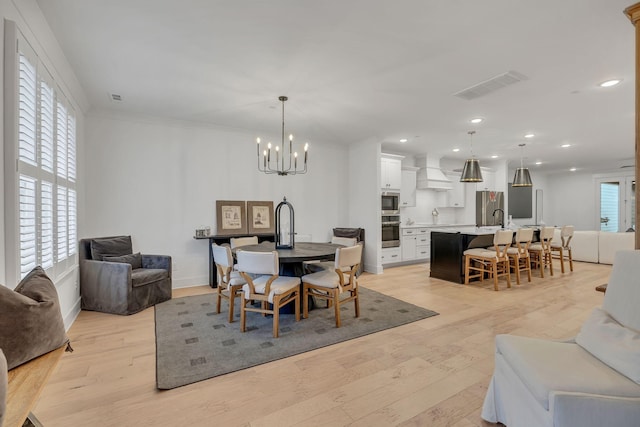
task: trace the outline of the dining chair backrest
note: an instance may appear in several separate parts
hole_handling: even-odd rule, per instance
[[[214,259],[214,263],[223,267],[233,267],[233,259],[231,250],[229,246],[220,246],[212,242],[212,250]]]
[[[362,245],[354,245],[354,246],[339,248],[336,249],[335,260],[335,268],[341,270],[347,267],[351,267],[360,263],[362,254]]]
[[[270,275],[277,275],[279,271],[279,260],[277,251],[265,252],[255,252],[242,250],[236,252],[237,262],[237,267],[238,271],[251,274]]]
[[[238,247],[250,245],[258,244],[258,237],[256,236],[253,236],[249,237],[231,238],[230,241],[231,249],[234,249]]]
[[[333,244],[338,244],[349,247],[354,246],[355,246],[357,242],[357,238],[353,238],[341,237],[333,236],[331,240],[332,245]]]
[[[561,231],[561,235],[562,247],[564,248],[568,248],[570,244],[570,242],[573,236],[575,227],[571,225],[566,225],[562,227]]]

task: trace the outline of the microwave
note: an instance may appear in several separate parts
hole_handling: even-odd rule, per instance
[[[399,214],[400,198],[400,194],[396,192],[381,192],[381,211],[382,215],[388,215]]]

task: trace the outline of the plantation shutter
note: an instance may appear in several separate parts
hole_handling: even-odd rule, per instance
[[[75,265],[77,250],[77,193],[76,186],[77,176],[76,119],[74,111],[62,91],[46,68],[39,60],[29,44],[18,36],[18,51],[15,59],[17,94],[17,133],[17,150],[14,154],[17,158],[18,223],[19,267],[20,276],[23,277],[37,265],[41,265],[53,277],[64,274]]]

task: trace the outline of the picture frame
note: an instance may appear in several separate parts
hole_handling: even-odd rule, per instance
[[[216,213],[217,235],[240,235],[247,234],[247,226],[246,205],[245,201],[216,200]]]
[[[274,234],[275,230],[274,208],[272,201],[247,201],[247,212],[248,234]]]

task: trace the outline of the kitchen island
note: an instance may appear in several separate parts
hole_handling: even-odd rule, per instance
[[[455,228],[438,230],[431,231],[431,241],[430,276],[436,278],[458,283],[464,283],[464,251],[472,248],[489,247],[493,245],[493,239],[496,227],[464,227],[459,229]]]

